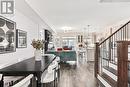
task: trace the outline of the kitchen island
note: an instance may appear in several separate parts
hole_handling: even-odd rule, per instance
[[[63,51],[65,50],[61,51],[47,51],[47,54],[53,54],[60,57],[60,60],[64,62],[69,61],[76,61],[77,60],[76,51],[68,50]]]

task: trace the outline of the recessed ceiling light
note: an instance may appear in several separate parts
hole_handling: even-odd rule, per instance
[[[62,27],[62,30],[72,30],[72,27],[70,27],[64,26],[66,27]]]
[[[71,31],[72,29],[72,27],[69,27],[65,26],[65,27],[60,28],[63,30],[64,30],[65,33]]]

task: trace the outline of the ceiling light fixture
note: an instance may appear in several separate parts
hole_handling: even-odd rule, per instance
[[[73,29],[71,28],[73,27],[65,27],[67,26],[60,28],[65,31],[64,32],[64,33],[68,32]]]

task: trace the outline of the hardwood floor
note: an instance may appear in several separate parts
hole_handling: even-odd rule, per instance
[[[80,64],[80,67],[77,67],[75,70],[72,65],[71,67],[69,64],[62,64],[61,67],[62,71],[61,69],[61,75],[59,85],[58,87],[98,87],[96,81],[94,77],[94,64],[93,62],[89,62],[85,64]]]

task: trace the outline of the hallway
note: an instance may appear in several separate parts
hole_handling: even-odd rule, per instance
[[[83,65],[81,63],[80,67],[79,67],[75,69],[74,70],[73,66],[67,65],[66,64],[61,66],[61,70],[62,68],[61,72],[61,76],[60,80],[59,87],[97,87],[96,82],[94,76],[94,63],[92,62],[88,62],[90,63],[87,63]]]
[[[99,87],[98,85],[99,83],[100,87],[130,87],[130,24],[130,0],[1,0],[0,2],[1,6],[0,10],[0,87],[8,87],[16,85],[15,87],[25,87],[22,85],[27,85],[26,87]],[[17,76],[23,78],[16,78]]]

